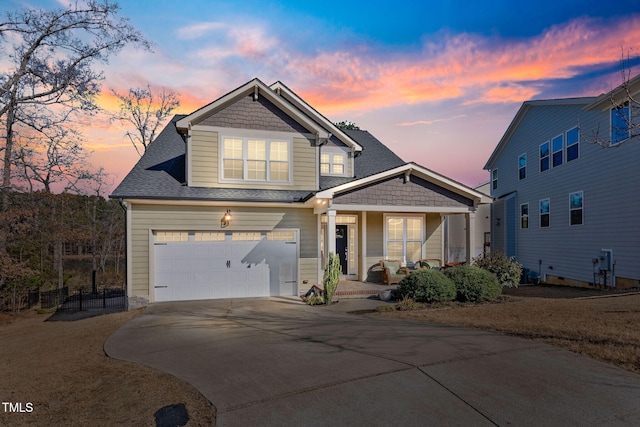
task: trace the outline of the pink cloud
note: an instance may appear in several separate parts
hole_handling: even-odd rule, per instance
[[[614,23],[583,19],[578,19],[564,25],[555,26],[539,36],[523,41],[505,42],[500,48],[490,41],[473,35],[442,36],[440,41],[425,43],[422,54],[386,56],[379,58],[369,51],[343,51],[321,54],[314,58],[302,56],[293,59],[287,69],[297,81],[325,81],[321,91],[316,87],[304,88],[304,93],[319,108],[337,112],[385,107],[467,97],[479,93],[475,98],[465,99],[467,103],[484,102],[488,103],[521,102],[534,96],[539,92],[529,81],[570,78],[577,75],[579,67],[614,62],[620,59],[622,46],[634,48],[640,39],[640,16],[632,16]]]

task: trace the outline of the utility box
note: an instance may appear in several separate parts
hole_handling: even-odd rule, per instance
[[[613,251],[610,249],[601,249],[599,259],[599,267],[601,271],[610,271],[612,270],[613,256]]]

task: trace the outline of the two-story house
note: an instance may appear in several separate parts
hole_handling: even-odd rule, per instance
[[[640,227],[637,216],[640,211],[640,142],[631,131],[636,104],[628,102],[629,95],[640,94],[640,77],[635,77],[623,86],[597,97],[525,101],[484,167],[491,176],[491,194],[494,198],[491,227],[492,249],[514,257],[536,276],[547,283],[583,286],[602,285],[626,288],[640,286]]]
[[[330,251],[340,256],[344,278],[366,281],[371,269],[382,259],[396,259],[408,264],[422,258],[443,258],[443,222],[446,215],[465,214],[468,247],[475,247],[475,213],[479,205],[491,202],[490,197],[419,165],[403,161],[367,131],[339,129],[281,82],[268,86],[256,78],[192,113],[174,117],[112,194],[126,206],[127,280],[130,308],[158,301],[298,295],[321,281],[326,256]]]

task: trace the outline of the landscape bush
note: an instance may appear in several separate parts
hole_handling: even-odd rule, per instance
[[[517,287],[520,281],[522,273],[522,265],[517,262],[514,257],[508,257],[502,253],[498,252],[491,252],[472,259],[472,264],[488,271],[494,274],[501,285],[509,287]]]
[[[399,283],[397,291],[401,298],[406,297],[413,299],[418,302],[423,302],[430,303],[437,302],[452,301],[456,296],[456,288],[453,282],[440,271],[429,269],[419,269],[412,272]]]
[[[457,300],[464,302],[478,302],[491,300],[499,296],[502,291],[502,286],[497,280],[494,274],[477,266],[467,265],[459,265],[445,270],[444,274],[453,281],[457,291]]]

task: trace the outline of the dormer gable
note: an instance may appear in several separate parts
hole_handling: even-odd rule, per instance
[[[279,81],[269,86],[273,91],[285,99],[301,111],[305,111],[310,117],[324,128],[328,130],[334,137],[346,146],[351,148],[355,154],[362,151],[363,148],[359,144],[312,107],[284,84]]]
[[[258,103],[261,107],[287,122],[294,128],[302,128],[321,139],[326,139],[330,137],[329,132],[277,95],[259,79],[255,78],[243,85],[181,119],[175,124],[178,130],[185,133],[193,126],[205,124],[228,107],[232,107],[249,96],[256,102],[260,101],[264,96],[264,100]],[[254,124],[243,122],[233,122],[233,117],[226,118],[233,126],[228,127],[257,128],[260,122]]]

